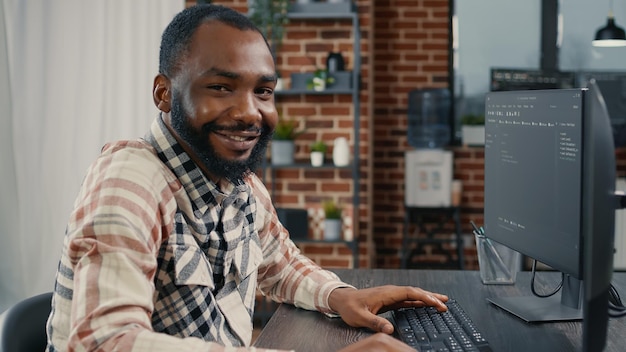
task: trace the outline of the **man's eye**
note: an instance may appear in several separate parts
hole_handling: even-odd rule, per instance
[[[265,87],[257,89],[257,94],[265,96],[271,96],[273,93],[273,89]]]
[[[207,86],[207,88],[213,90],[220,91],[224,92],[228,90],[227,89],[225,86],[219,85],[209,85],[211,86]]]

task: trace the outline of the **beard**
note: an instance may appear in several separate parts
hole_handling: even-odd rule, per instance
[[[234,130],[242,130],[257,129],[257,127],[249,125],[239,124],[233,127],[218,126],[215,122],[210,122],[202,126],[199,130],[194,128],[191,124],[190,118],[183,107],[181,95],[176,92],[172,93],[171,116],[171,121],[172,127],[181,138],[186,142],[206,168],[210,172],[216,177],[225,178],[234,183],[238,183],[259,167],[264,156],[267,146],[271,139],[272,135],[270,130],[267,126],[263,126],[259,140],[253,148],[249,157],[244,160],[229,160],[224,158],[217,154],[209,139],[209,135],[215,131]]]

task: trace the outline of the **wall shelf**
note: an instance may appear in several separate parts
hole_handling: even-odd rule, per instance
[[[288,18],[293,19],[305,19],[309,20],[320,19],[353,19],[357,16],[356,11],[356,6],[352,3],[346,3],[337,4],[323,3],[297,4],[292,4],[288,13]]]
[[[322,167],[315,167],[308,163],[296,163],[288,165],[272,165],[271,162],[264,163],[264,170],[270,169],[272,182],[272,194],[275,194],[276,170],[297,168],[308,170],[351,170],[352,186],[352,240],[327,241],[323,240],[301,239],[293,240],[298,243],[333,243],[344,244],[352,250],[354,268],[359,268],[359,235],[360,177],[360,103],[360,86],[361,56],[360,47],[361,37],[359,20],[354,3],[347,3],[352,11],[336,12],[324,10],[323,12],[291,12],[287,15],[290,19],[307,20],[351,20],[353,37],[352,51],[353,55],[352,72],[349,87],[333,88],[332,86],[322,91],[315,91],[311,89],[287,89],[274,92],[278,101],[281,96],[310,95],[351,95],[353,108],[353,120],[352,163],[344,167],[339,167],[327,162]]]
[[[309,163],[293,163],[295,164],[275,165],[268,165],[273,169],[291,169],[295,168],[304,169],[318,170],[331,169],[349,169],[353,168],[353,164],[345,166],[336,166],[331,163],[325,163],[321,166],[314,166]]]
[[[296,95],[304,95],[302,94],[311,95],[328,95],[343,94],[348,95],[353,93],[353,88],[339,89],[328,88],[322,91],[318,91],[305,89],[287,89],[283,90],[275,91],[275,95],[279,96]]]

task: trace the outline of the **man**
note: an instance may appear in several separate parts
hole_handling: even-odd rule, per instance
[[[225,7],[207,5],[189,8],[177,15],[163,33],[158,74],[153,84],[153,97],[160,114],[143,140],[117,142],[105,146],[99,158],[92,164],[84,181],[68,225],[53,298],[53,309],[48,323],[49,351],[218,351],[232,347],[246,348],[251,342],[253,308],[257,288],[275,300],[341,317],[350,326],[369,328],[379,333],[346,347],[347,351],[409,348],[387,334],[394,332],[392,325],[376,313],[399,306],[432,305],[444,311],[446,296],[411,287],[388,286],[359,290],[340,281],[336,275],[322,269],[301,255],[278,220],[267,190],[252,171],[258,166],[277,120],[273,91],[277,76],[267,41],[245,16]]]

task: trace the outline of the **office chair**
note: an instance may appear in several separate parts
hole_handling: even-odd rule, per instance
[[[48,292],[25,299],[17,303],[11,307],[0,316],[0,352],[41,352],[45,351],[47,342],[46,327],[46,323],[51,310],[51,305],[52,293]]]

